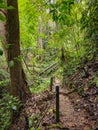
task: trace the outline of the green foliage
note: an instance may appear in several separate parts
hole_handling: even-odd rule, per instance
[[[20,16],[19,14],[20,18],[20,28],[21,42],[21,46],[25,48],[33,46],[36,46],[36,35],[34,34],[37,34],[38,21],[39,13],[34,3],[34,6],[32,2],[32,1],[27,0],[21,1],[23,0],[19,0],[19,12]]]
[[[10,83],[9,79],[9,75],[5,70],[1,69],[0,70],[0,98],[2,98],[4,93],[7,93],[8,91],[9,81]]]
[[[57,74],[59,75],[65,74],[66,76],[67,77],[71,75],[76,72],[79,67],[87,60],[91,60],[98,47],[94,47],[96,46],[95,42],[98,43],[94,39],[89,37],[85,37],[89,31],[88,27],[92,27],[93,24],[93,32],[97,29],[96,24],[97,26],[97,15],[95,12],[97,11],[97,5],[95,4],[96,0],[90,2],[87,0],[89,4],[87,5],[86,1],[82,0],[81,1],[71,0],[57,0],[54,2],[47,2],[44,0],[30,0],[32,1],[27,0],[21,1],[23,0],[19,0],[19,9],[20,21],[21,43],[21,48],[23,56],[23,59],[25,59],[25,65],[29,71],[28,73],[25,67],[27,76],[29,80],[27,81],[31,81],[33,79],[34,82],[33,87],[30,88],[32,92],[39,92],[44,89],[46,85],[43,82],[42,77],[39,76],[39,73],[46,68],[55,61],[59,63],[59,67],[57,68],[56,69]],[[55,75],[55,71],[50,70],[46,72],[43,78],[51,76],[52,72],[54,76]],[[41,37],[44,48],[40,49],[38,45],[38,37]],[[39,18],[41,18],[42,33],[38,34],[39,24]],[[64,62],[61,57],[62,55],[62,47],[64,50],[64,60],[65,58]],[[87,27],[87,30],[81,30],[81,27]],[[82,25],[81,22],[81,18],[82,20]],[[87,14],[91,13],[91,15]],[[96,18],[94,15],[96,14]],[[94,18],[96,19],[94,22]],[[46,83],[47,85],[47,81],[45,81]],[[21,58],[18,59],[21,60]],[[94,9],[95,6],[95,11]],[[29,74],[31,73],[32,75]]]
[[[8,48],[12,45],[7,43],[5,46],[5,49],[10,49]]]
[[[4,2],[5,1],[1,0],[0,3],[0,9],[5,9],[3,10],[11,9],[15,9],[11,6],[7,6]],[[0,13],[0,20],[4,22],[6,22],[6,18],[4,17],[5,16]]]
[[[34,125],[35,127],[38,122],[39,116],[38,114],[32,113],[32,114],[29,118],[29,130],[30,130],[34,129]]]
[[[22,57],[23,56],[19,55],[15,58],[18,62],[21,62],[22,61]]]
[[[3,54],[3,51],[0,47],[0,56],[4,55]]]
[[[98,87],[98,78],[95,74],[91,80],[89,80],[88,85],[89,88],[93,86],[94,88],[94,86]]]
[[[0,0],[0,3],[3,3],[3,0]]]
[[[8,6],[2,2],[1,1],[0,8],[3,9],[14,9],[14,7],[10,6]]]
[[[2,99],[0,99],[0,130],[8,130],[9,129],[11,124],[10,120],[11,120],[12,111],[18,112],[18,111],[22,104],[21,103],[19,100],[20,99],[16,99],[18,98],[12,96],[8,94],[4,94]]]
[[[88,39],[87,43],[86,41],[86,46],[90,46],[86,49],[88,49],[88,53],[91,55],[92,54],[95,56],[98,50],[98,21],[97,23],[98,19],[98,1],[96,0],[92,0],[94,1],[86,1],[86,7],[83,11],[83,15],[81,21],[82,25],[82,29],[85,29],[85,39]]]
[[[5,80],[9,79],[9,73],[6,71],[2,69],[0,69],[0,80]]]
[[[95,77],[94,82],[96,86],[97,88],[98,86],[98,77]]]
[[[10,61],[9,61],[8,65],[10,68],[14,66],[14,61],[12,60]]]
[[[4,9],[5,7],[4,3],[3,5],[3,0],[0,0],[0,9]],[[5,17],[0,13],[0,20],[4,22],[6,21]]]
[[[6,21],[5,17],[1,14],[0,15],[0,20],[4,22]]]
[[[52,14],[53,18],[53,20],[57,22],[58,23],[64,24],[67,25],[71,25],[73,20],[71,19],[70,15],[70,11],[74,3],[74,0],[62,0],[60,1],[55,2],[57,3],[50,4],[50,11],[51,9],[50,13]]]
[[[36,85],[34,85],[32,86],[31,84],[30,89],[32,93],[41,93],[43,91],[47,90],[49,88],[50,80],[49,78],[45,79],[44,78],[42,79],[38,79],[38,76],[36,80],[35,79]]]
[[[1,86],[5,86],[8,85],[9,81],[10,80],[2,80],[4,81],[0,81],[0,89],[1,87]]]

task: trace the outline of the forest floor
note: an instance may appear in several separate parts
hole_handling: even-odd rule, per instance
[[[31,98],[27,100],[27,101],[25,104],[25,108],[21,114],[18,123],[10,130],[27,130],[29,125],[29,130],[98,130],[98,86],[97,82],[96,84],[90,81],[92,81],[92,76],[94,75],[97,76],[98,68],[98,61],[95,63],[96,62],[88,64],[89,74],[89,76],[84,77],[84,75],[81,76],[83,69],[79,70],[74,76],[71,80],[75,81],[75,85],[74,89],[75,91],[66,86],[65,87],[61,87],[61,83],[59,79],[55,80],[54,86],[53,87],[53,91],[51,91],[47,90],[39,94],[32,94]],[[59,123],[56,123],[56,109],[55,88],[56,85],[60,86],[60,119]],[[27,124],[25,120],[23,117],[24,111],[25,111],[25,114],[28,120],[28,122]],[[89,82],[94,84],[90,84],[92,86],[87,87],[87,85]],[[93,67],[92,65],[93,63]],[[21,123],[21,127],[20,125]]]
[[[51,106],[48,110],[45,117],[44,118],[41,124],[41,129],[44,130],[94,130],[97,128],[93,128],[98,124],[95,123],[97,123],[96,121],[91,119],[89,115],[86,111],[86,110],[82,108],[78,108],[79,105],[81,101],[81,99],[77,93],[75,92],[70,93],[70,90],[66,87],[64,88],[60,88],[60,121],[57,125],[55,122],[56,122],[55,119],[55,112],[50,114],[49,111],[51,112],[52,110],[52,113],[55,108],[55,100],[51,105]],[[58,84],[57,82],[56,85]],[[77,104],[77,106],[75,105]]]
[[[84,108],[78,108],[78,107],[80,104],[81,100],[77,93],[73,93],[69,95],[68,95],[64,93],[69,93],[68,89],[63,88],[63,89],[60,90],[60,122],[58,123],[56,123],[55,118],[55,100],[54,95],[52,92],[51,94],[47,91],[43,92],[43,94],[41,93],[40,95],[32,96],[32,100],[30,99],[27,103],[25,108],[26,112],[26,114],[29,118],[29,130],[98,130],[98,123],[96,120],[92,120],[89,115]],[[25,126],[23,120],[22,115],[20,119],[20,120],[16,126],[14,127],[13,126],[12,130],[15,130],[15,128],[16,127],[16,130],[27,130],[26,125]],[[21,120],[22,118],[22,122]],[[32,127],[33,126],[35,127]]]
[[[91,110],[89,114],[86,110],[87,104],[84,103],[81,97],[81,96],[78,95],[77,92],[70,92],[70,88],[69,90],[68,87],[64,87],[66,88],[60,88],[60,122],[58,123],[56,123],[56,119],[55,98],[55,90],[53,90],[53,92],[48,91],[44,91],[43,93],[33,96],[35,95],[32,96],[32,100],[30,99],[27,103],[25,108],[27,116],[28,114],[29,119],[29,128],[31,124],[31,129],[29,130],[98,130],[98,118],[94,119],[94,115],[92,120],[91,115],[90,117],[91,112]],[[55,83],[55,85],[59,85],[59,83]],[[98,96],[97,97],[98,99]],[[92,110],[93,112],[93,109]],[[33,126],[35,127],[32,127]]]

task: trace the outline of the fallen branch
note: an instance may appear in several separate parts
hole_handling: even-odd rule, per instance
[[[40,119],[37,124],[34,130],[36,130],[39,126],[41,122],[45,116],[47,112],[51,105],[50,103],[49,103],[45,111]]]
[[[51,106],[52,102],[53,102],[55,98],[55,94],[53,99],[53,100],[52,100],[46,105],[46,109],[45,112],[43,112],[42,116],[39,120],[34,130],[36,130],[40,125],[43,119]]]
[[[56,62],[46,68],[39,74],[40,76],[44,73],[58,64],[58,62]]]

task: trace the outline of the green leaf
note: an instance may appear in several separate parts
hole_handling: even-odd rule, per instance
[[[1,48],[0,50],[0,56],[4,55],[3,54],[3,50]]]
[[[16,9],[12,6],[8,6],[7,9],[11,9],[9,10]]]
[[[6,21],[5,17],[1,14],[0,15],[0,20],[4,22]]]
[[[13,110],[17,110],[17,107],[16,106],[12,106],[12,107]]]
[[[32,127],[32,120],[33,119],[29,118],[29,127]]]
[[[5,4],[1,3],[0,6],[0,8],[4,8],[3,9],[7,8],[7,6]]]
[[[1,3],[0,6],[0,8],[5,9],[14,9],[14,7],[12,6],[8,6],[5,4]]]
[[[10,61],[9,61],[8,65],[9,67],[13,67],[14,65],[14,61],[12,60]]]
[[[21,62],[22,60],[22,56],[20,55],[16,58],[18,62]]]
[[[8,48],[12,45],[10,44],[6,44],[5,47],[5,49],[10,49]]]

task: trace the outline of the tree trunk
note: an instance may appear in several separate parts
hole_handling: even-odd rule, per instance
[[[6,32],[7,32],[6,35],[6,44],[8,44],[7,54],[8,58],[8,62],[10,74],[11,82],[10,93],[15,96],[19,98],[22,102],[25,102],[28,97],[29,95],[30,97],[30,93],[29,89],[27,85],[25,74],[22,67],[22,64],[20,58],[21,60],[20,47],[20,42],[19,44],[20,39],[19,24],[18,8],[18,4],[17,0],[7,0],[7,6],[12,6],[15,8],[13,9],[7,10],[7,15]],[[9,64],[14,63],[11,65]]]
[[[42,19],[40,15],[39,18],[39,22],[37,23],[39,23],[38,27],[38,31],[39,35],[43,34],[42,33]],[[38,48],[43,49],[43,41],[41,36],[39,36],[38,37]]]
[[[65,73],[66,71],[64,65],[65,67],[66,61],[65,60],[64,47],[62,45],[61,52],[61,62],[63,69],[63,75],[62,79],[63,77],[62,82],[62,87],[65,87]]]

